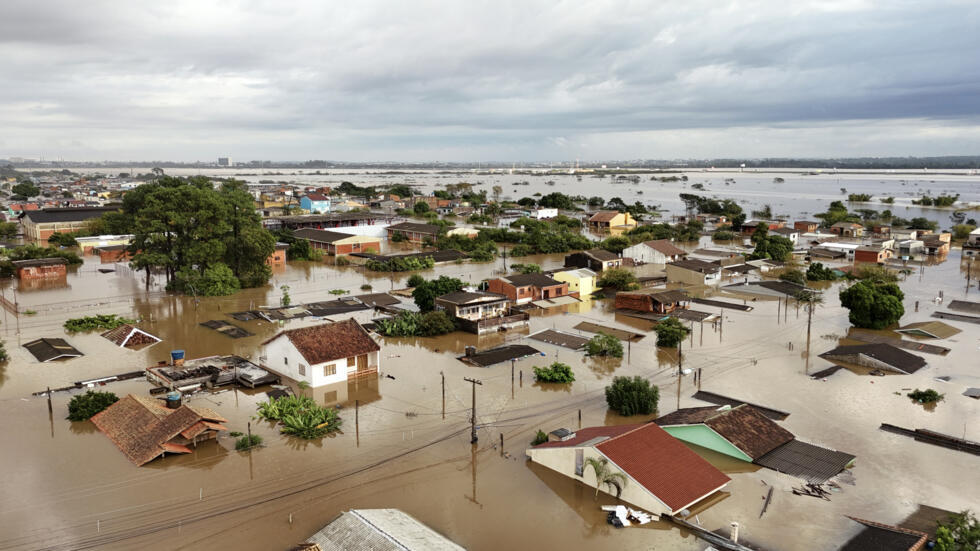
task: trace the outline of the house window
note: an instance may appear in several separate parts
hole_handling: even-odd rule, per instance
[[[284,357],[284,365],[288,365],[288,357]]]
[[[306,367],[304,364],[300,363],[299,365],[298,363],[298,371],[299,375],[304,376],[306,375]]]
[[[336,364],[329,364],[324,366],[323,370],[324,372],[324,376],[331,376],[336,375]]]
[[[347,358],[347,366],[348,368],[357,366],[356,365],[356,357],[352,356]]]
[[[575,449],[575,476],[583,476],[584,472],[584,449]]]

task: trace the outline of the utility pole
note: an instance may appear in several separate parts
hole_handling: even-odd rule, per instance
[[[677,409],[680,409],[681,387],[681,381],[683,360],[683,356],[682,349],[683,339],[681,339],[678,344],[678,361],[677,384]]]
[[[476,392],[475,388],[477,384],[482,386],[482,381],[476,379],[464,378],[464,381],[470,382],[472,386],[471,429],[471,443],[476,443],[478,440],[475,424],[476,419],[475,406]]]
[[[442,386],[442,418],[445,419],[445,407],[446,403],[445,398],[445,377],[444,372],[440,371]]]

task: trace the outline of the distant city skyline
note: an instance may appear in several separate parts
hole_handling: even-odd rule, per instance
[[[453,2],[333,4],[309,1],[289,5],[231,1],[219,4],[91,1],[82,6],[66,0],[9,1],[0,4],[0,70],[9,80],[0,90],[0,156],[75,161],[167,159],[175,162],[327,159],[352,162],[524,162],[626,159],[673,159],[975,155],[980,152],[980,36],[980,7],[974,2],[888,3],[862,0],[717,2],[530,2],[515,4]]]

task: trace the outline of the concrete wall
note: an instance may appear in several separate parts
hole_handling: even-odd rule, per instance
[[[348,371],[356,368],[348,368],[347,359],[342,359],[310,366],[287,337],[282,336],[266,344],[263,349],[264,366],[282,375],[297,381],[307,381],[313,388],[345,381],[348,377]],[[380,356],[378,351],[368,353],[367,362],[368,367],[377,370],[380,364]],[[333,365],[335,373],[327,376],[324,369]],[[301,365],[304,373],[300,373]]]
[[[675,266],[672,264],[665,264],[665,271],[669,282],[683,283],[694,285],[716,285],[721,282],[720,271],[713,274],[703,274],[698,272]]]
[[[579,297],[588,297],[592,295],[596,287],[595,283],[596,279],[594,276],[584,277],[580,277],[571,272],[557,272],[551,276],[555,280],[568,283],[568,290],[569,294],[578,293]]]
[[[666,264],[668,259],[664,254],[642,243],[639,243],[623,250],[623,257],[635,259],[634,261],[652,264]]]

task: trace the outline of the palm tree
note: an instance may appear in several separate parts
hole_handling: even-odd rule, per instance
[[[605,485],[616,490],[616,497],[619,498],[623,488],[627,484],[627,479],[624,474],[612,471],[606,458],[595,458],[591,457],[585,459],[585,466],[586,468],[591,466],[595,473],[596,477],[596,489],[595,496],[597,497],[600,486]]]
[[[823,296],[813,291],[807,290],[798,292],[794,297],[799,305],[801,303],[806,305],[808,313],[806,360],[806,374],[808,374],[810,351],[812,316],[814,308],[823,303]]]

